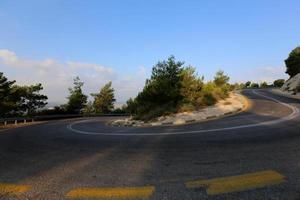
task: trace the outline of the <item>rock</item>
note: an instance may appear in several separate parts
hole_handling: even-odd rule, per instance
[[[185,120],[178,118],[180,119],[176,119],[173,123],[175,125],[185,124],[187,122]]]
[[[298,73],[298,74],[291,78],[285,82],[281,89],[283,91],[285,91],[297,94],[298,93],[300,93],[300,73]]]
[[[174,120],[174,118],[167,118],[164,120],[160,122],[163,124],[172,124]]]
[[[153,122],[152,121],[151,126],[159,126],[163,124],[159,122],[158,122]]]

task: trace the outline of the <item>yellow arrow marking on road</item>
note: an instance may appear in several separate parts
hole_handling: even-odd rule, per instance
[[[25,185],[16,185],[12,184],[0,183],[0,195],[11,195],[9,194],[15,195],[19,195],[29,190],[32,187]]]
[[[72,190],[66,194],[66,197],[71,198],[81,198],[79,199],[86,198],[109,199],[148,199],[152,194],[155,190],[155,187],[151,186],[147,186],[145,187],[139,187],[109,188],[80,188]]]
[[[241,175],[226,177],[212,179],[206,180],[198,180],[190,181],[185,183],[186,187],[189,188],[206,187],[207,194],[210,195],[218,195],[218,194],[234,192],[243,191],[258,188],[279,184],[285,181],[285,177],[277,172],[272,170],[263,171]]]

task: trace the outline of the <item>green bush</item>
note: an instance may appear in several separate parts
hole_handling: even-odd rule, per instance
[[[247,81],[245,84],[245,88],[247,88],[251,87],[251,81]]]
[[[273,84],[274,87],[282,87],[285,82],[285,80],[283,79],[278,79],[274,81]]]
[[[215,104],[215,103],[217,100],[218,93],[222,91],[216,91],[216,87],[215,83],[211,82],[209,82],[203,85],[203,87],[202,92],[201,90],[202,95],[200,101],[198,103],[202,106],[209,106]]]
[[[183,66],[184,62],[177,62],[173,56],[170,56],[167,61],[158,62],[153,68],[151,78],[147,80],[143,90],[139,93],[135,99],[129,99],[124,109],[129,113],[135,115],[134,118],[147,121],[160,116],[180,111],[181,112],[197,110],[202,107],[213,105],[220,99],[228,98],[229,92],[233,90],[236,86],[228,84],[229,78],[223,71],[217,71],[214,81],[210,81],[204,84],[204,78],[197,75],[195,68],[189,66],[185,67]]]
[[[270,86],[266,83],[268,82],[263,81],[265,82],[263,82],[260,84],[260,88],[266,88]]]
[[[173,113],[177,111],[176,107],[174,107],[173,103],[166,104],[162,105],[153,105],[148,107],[143,110],[142,111],[138,110],[137,115],[133,118],[141,120],[148,121],[152,119],[160,116],[167,115]],[[147,110],[147,112],[144,111]]]
[[[183,97],[181,104],[185,105],[189,105],[193,107],[194,107],[194,109],[199,107],[198,100],[200,97],[201,99],[201,91],[204,83],[203,82],[203,77],[200,78],[198,77],[197,76],[195,68],[194,68],[190,66],[183,69],[180,75],[181,79],[181,86],[180,93]]]
[[[229,78],[230,80],[229,76],[225,75],[224,71],[221,71],[221,70],[217,72],[214,78],[214,82],[218,87],[222,87],[224,85],[228,84]]]
[[[257,83],[251,83],[250,87],[253,88],[259,88],[259,84]]]

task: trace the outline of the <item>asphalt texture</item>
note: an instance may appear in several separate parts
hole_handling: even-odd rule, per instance
[[[247,110],[241,113],[215,120],[178,126],[146,127],[113,127],[105,124],[110,120],[117,119],[117,117],[106,117],[52,121],[41,124],[0,131],[0,183],[20,185],[30,185],[31,189],[20,195],[8,194],[0,194],[0,199],[67,199],[66,194],[70,191],[77,188],[122,188],[152,186],[156,189],[147,199],[168,199],[172,200],[195,199],[300,199],[300,114],[294,113],[293,117],[281,121],[292,114],[293,110],[282,103],[300,109],[300,101],[274,94],[267,90],[256,90],[257,94],[250,90],[246,90],[242,93],[250,99],[252,106]],[[186,187],[185,182],[196,180],[206,180],[216,178],[233,176],[258,172],[272,169],[284,176],[284,181],[279,184],[253,187],[211,195],[207,192],[207,186],[192,188]],[[276,101],[266,97],[273,97]],[[232,129],[228,127],[237,127]]]

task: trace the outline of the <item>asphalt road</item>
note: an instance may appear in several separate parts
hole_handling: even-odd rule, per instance
[[[63,120],[13,129],[0,132],[0,199],[135,199],[168,199],[172,200],[195,199],[300,199],[300,118],[299,113],[300,101],[276,95],[267,90],[247,90],[242,93],[252,101],[252,106],[246,111],[239,114],[205,122],[178,126],[150,127],[145,128],[133,127],[112,127],[105,125],[107,121],[116,118],[104,117],[100,118]]]

